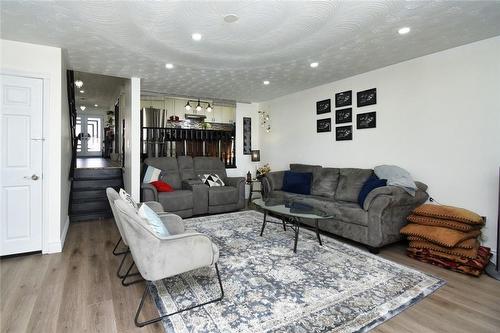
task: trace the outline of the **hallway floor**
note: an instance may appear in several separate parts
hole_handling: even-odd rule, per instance
[[[121,167],[120,162],[118,161],[112,161],[112,160],[108,158],[96,157],[78,157],[76,163],[76,168],[102,168],[117,167]]]

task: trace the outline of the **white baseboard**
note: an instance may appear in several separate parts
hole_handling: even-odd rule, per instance
[[[67,216],[66,219],[65,224],[62,231],[60,240],[56,242],[51,242],[47,243],[47,247],[44,249],[43,253],[45,254],[58,253],[62,252],[64,246],[65,240],[69,227],[69,216]]]

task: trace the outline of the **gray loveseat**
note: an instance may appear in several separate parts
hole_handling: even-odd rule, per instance
[[[161,179],[175,188],[173,192],[158,192],[153,185],[145,183],[141,185],[142,201],[159,201],[166,212],[174,213],[184,218],[195,215],[212,214],[234,211],[244,208],[245,204],[245,177],[227,177],[226,169],[222,161],[215,157],[198,157],[183,156],[177,157],[148,158],[144,161],[145,166],[150,165],[162,170]],[[202,183],[197,175],[215,173],[222,179],[226,186],[210,187]]]
[[[311,172],[313,176],[311,186],[311,195],[296,194],[282,191],[284,171],[271,172],[262,178],[263,196],[269,198],[289,199],[311,205],[324,211],[334,218],[319,221],[319,228],[324,231],[344,237],[367,245],[371,252],[378,253],[379,248],[385,245],[399,241],[401,237],[399,232],[400,228],[406,224],[406,218],[414,208],[422,204],[428,199],[427,186],[420,182],[416,182],[418,189],[414,198],[399,187],[391,186],[378,187],[369,193],[362,208],[358,203],[358,195],[364,183],[373,173],[373,169],[339,168],[329,168],[316,165],[290,164],[290,170],[296,172]],[[313,221],[304,220],[304,223],[313,226]]]

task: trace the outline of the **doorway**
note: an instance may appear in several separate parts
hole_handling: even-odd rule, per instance
[[[103,125],[103,116],[99,115],[78,115],[76,119],[76,136],[79,138],[77,146],[77,157],[98,157],[102,156],[102,146],[104,134]]]

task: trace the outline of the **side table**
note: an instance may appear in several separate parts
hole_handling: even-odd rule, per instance
[[[254,193],[261,193],[261,185],[256,189],[254,188],[254,184],[257,183],[261,184],[261,180],[259,179],[253,179],[249,181],[247,179],[246,184],[250,186],[249,196],[248,198],[247,207],[252,201],[253,192]]]

